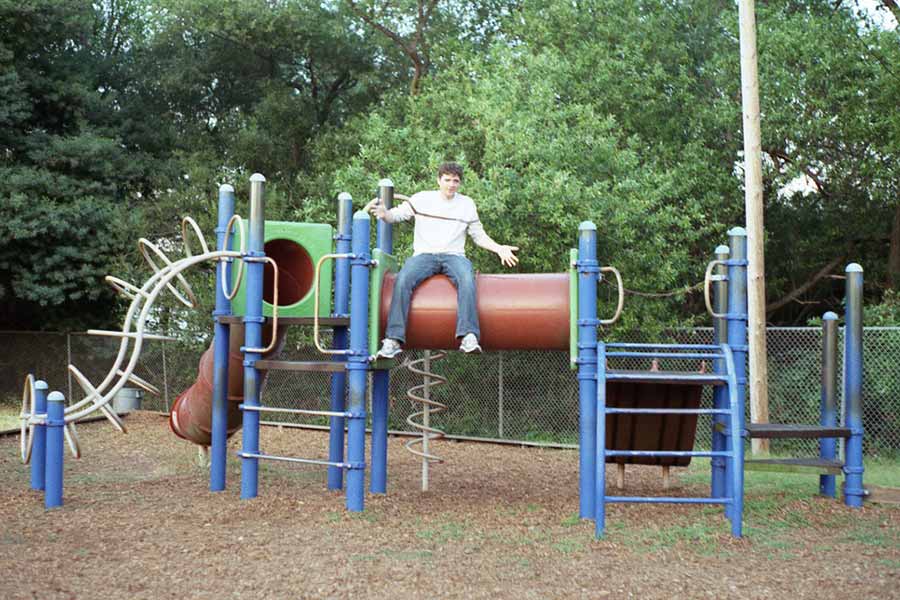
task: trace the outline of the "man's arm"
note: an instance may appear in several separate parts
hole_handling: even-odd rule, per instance
[[[518,264],[518,258],[513,253],[519,249],[517,246],[501,245],[494,241],[485,231],[480,221],[475,221],[469,225],[468,232],[472,239],[477,245],[498,255],[502,264],[508,267],[512,267]]]
[[[414,215],[412,208],[408,201],[404,201],[400,206],[391,209],[387,209],[381,203],[379,198],[373,198],[363,209],[377,218],[381,219],[388,223],[393,223],[405,221],[411,219]]]

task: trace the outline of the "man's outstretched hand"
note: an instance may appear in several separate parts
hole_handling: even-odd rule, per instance
[[[513,252],[519,250],[518,246],[500,245],[496,250],[496,252],[500,258],[502,264],[508,267],[512,267],[518,264],[518,259]]]

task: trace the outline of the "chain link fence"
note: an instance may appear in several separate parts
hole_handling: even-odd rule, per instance
[[[447,411],[433,416],[431,424],[453,435],[487,439],[569,445],[577,444],[578,402],[577,378],[569,366],[568,353],[555,351],[505,351],[472,355],[450,352],[445,358],[433,361],[431,370],[448,378],[448,384],[432,388],[431,397],[449,406]],[[63,391],[69,399],[83,397],[78,384],[68,373],[65,365],[72,363],[97,385],[107,374],[121,343],[119,339],[60,333],[0,332],[0,342],[6,350],[0,358],[0,395],[6,404],[18,404],[25,375],[31,373],[47,381],[51,389]],[[769,364],[769,420],[784,423],[818,423],[822,334],[819,328],[770,328],[767,333]],[[864,331],[864,403],[865,451],[868,456],[900,454],[900,328],[870,327]],[[199,356],[209,343],[208,339],[190,343],[146,341],[135,373],[161,390],[159,398],[145,393],[142,406],[146,410],[167,411],[177,395],[196,380]],[[328,410],[330,399],[330,376],[326,373],[297,373],[274,371],[266,378],[263,404],[268,406]],[[390,429],[412,431],[405,418],[418,409],[407,399],[406,390],[422,381],[400,364],[391,371]],[[670,331],[666,339],[647,340],[634,335],[626,342],[712,343],[711,328]],[[305,336],[290,337],[280,358],[291,360],[322,360]],[[816,440],[772,440],[773,453],[817,454]],[[263,420],[310,425],[327,425],[326,418],[264,413]],[[709,447],[709,421],[699,420],[696,446]],[[401,355],[406,361],[422,357],[424,353],[412,351]],[[702,396],[705,407],[712,404],[708,387]],[[634,363],[627,368],[646,368],[650,365]]]

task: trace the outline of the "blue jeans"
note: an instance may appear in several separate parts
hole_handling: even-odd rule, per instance
[[[399,272],[394,286],[385,337],[404,343],[411,298],[414,290],[429,277],[439,274],[446,274],[457,289],[457,298],[458,308],[457,313],[456,336],[461,337],[469,333],[473,333],[480,338],[480,331],[477,310],[475,279],[471,262],[463,256],[450,254],[419,254],[408,259]]]

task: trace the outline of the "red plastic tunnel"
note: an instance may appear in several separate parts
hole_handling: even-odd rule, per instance
[[[482,347],[486,350],[538,349],[569,349],[569,280],[567,274],[528,274],[490,275],[478,274],[476,278]],[[456,289],[445,276],[436,276],[423,283],[414,293],[410,309],[406,349],[445,349],[458,347],[455,335],[456,307]],[[211,444],[211,421],[213,386],[213,350],[211,345],[201,357],[196,381],[175,400],[170,415],[170,426],[178,436],[197,444],[207,446]],[[281,282],[290,293],[281,293],[280,304],[296,302],[313,286],[308,264],[296,260],[296,252],[288,245],[274,246],[266,243],[265,252],[278,262]],[[241,415],[238,407],[243,395],[243,354],[239,351],[244,339],[243,326],[233,326],[230,335],[227,427],[229,436],[241,427]],[[381,327],[383,332],[395,279],[394,273],[385,277],[381,300]],[[272,301],[271,273],[268,269],[263,296],[268,303]],[[277,349],[266,357],[279,353],[286,331],[279,327]],[[263,333],[264,344],[270,339],[271,329]]]

